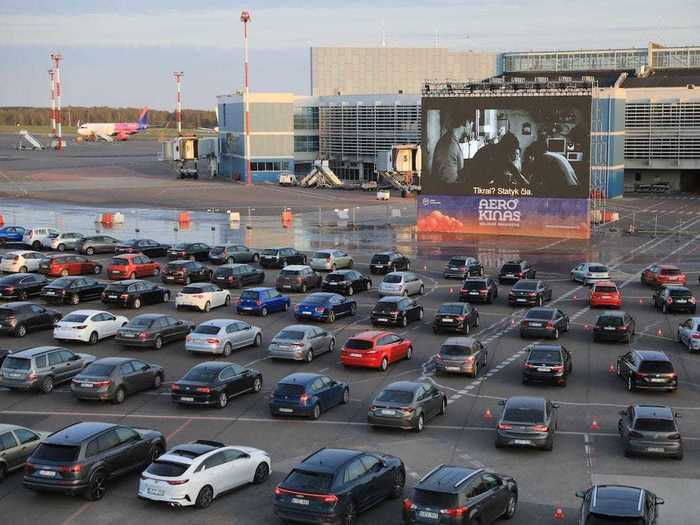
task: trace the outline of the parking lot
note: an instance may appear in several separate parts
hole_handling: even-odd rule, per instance
[[[104,499],[93,504],[77,498],[31,492],[21,487],[22,473],[13,473],[0,486],[6,523],[136,523],[273,523],[272,490],[293,465],[320,447],[335,446],[387,452],[402,457],[408,472],[406,496],[419,478],[440,463],[471,465],[514,476],[519,485],[519,506],[512,524],[575,523],[578,503],[574,493],[595,483],[618,482],[646,487],[665,499],[660,523],[689,524],[697,522],[691,502],[700,495],[700,359],[675,341],[676,328],[687,314],[662,314],[650,305],[651,288],[639,284],[639,272],[650,262],[677,263],[687,274],[691,289],[697,290],[700,265],[695,223],[700,223],[700,206],[694,202],[652,197],[627,201],[636,212],[656,210],[661,224],[684,235],[642,236],[600,235],[589,243],[545,240],[489,239],[466,243],[453,239],[409,239],[394,231],[393,241],[412,259],[412,267],[424,281],[427,292],[416,300],[425,307],[425,320],[395,331],[413,341],[414,358],[393,364],[386,372],[342,367],[337,351],[316,357],[311,364],[269,360],[265,346],[281,328],[296,322],[291,311],[263,317],[236,316],[234,308],[219,308],[207,313],[176,311],[173,303],[144,307],[140,312],[166,312],[197,323],[214,318],[241,318],[263,328],[263,346],[235,351],[228,360],[261,370],[264,378],[263,392],[234,398],[225,409],[185,408],[171,404],[168,385],[195,364],[209,358],[187,354],[183,341],[164,346],[160,351],[124,349],[109,339],[92,346],[68,343],[65,347],[99,356],[131,356],[165,366],[166,382],[159,391],[148,391],[130,397],[121,405],[76,401],[65,384],[49,395],[0,391],[0,420],[50,432],[77,421],[110,421],[163,431],[170,445],[196,439],[207,439],[262,448],[272,455],[273,471],[270,480],[261,485],[241,488],[215,501],[208,510],[172,509],[137,500],[138,474],[130,475],[111,484]],[[571,330],[559,340],[573,355],[573,373],[566,387],[521,383],[521,363],[527,346],[535,341],[519,338],[517,324],[526,309],[507,306],[508,285],[501,285],[495,304],[477,305],[481,325],[473,334],[488,347],[488,368],[478,377],[434,375],[432,359],[445,335],[433,335],[430,323],[439,304],[457,299],[460,281],[442,279],[442,270],[449,256],[461,253],[478,257],[492,276],[506,259],[520,256],[532,261],[538,276],[553,286],[553,304],[571,316]],[[628,348],[625,344],[593,343],[591,328],[599,312],[588,308],[588,289],[569,281],[568,269],[587,259],[610,264],[613,279],[623,288],[625,310],[636,319],[637,333],[631,347],[662,350],[671,357],[681,381],[677,393],[627,391],[623,383],[609,368]],[[421,433],[370,429],[366,422],[367,407],[381,388],[398,379],[430,381],[449,396],[448,414],[432,419]],[[685,459],[624,458],[617,431],[618,411],[633,403],[670,404],[679,414],[685,449]],[[498,401],[514,395],[544,396],[559,404],[559,423],[553,451],[494,448],[495,424],[499,411]],[[350,384],[351,401],[324,414],[316,421],[271,418],[267,398],[276,381],[295,371],[321,372]],[[373,276],[373,290],[357,294],[358,314],[324,326],[334,332],[339,346],[350,336],[371,327],[368,314],[378,298],[376,287],[382,276]],[[358,523],[401,523],[401,500],[385,502],[360,517]],[[2,347],[16,349],[55,343],[49,331],[30,334],[22,340],[2,335]],[[357,269],[367,274],[370,253],[390,247],[370,242],[350,248]],[[278,270],[266,270],[265,285],[273,286]],[[251,245],[261,249],[266,245],[261,231]],[[99,302],[89,302],[79,307],[102,308]],[[335,234],[334,242],[344,246],[343,234]],[[57,308],[64,314],[77,308],[65,305]],[[553,517],[557,507],[563,510],[563,520]],[[350,247],[358,233],[347,233]],[[292,294],[292,305],[304,296]],[[232,289],[234,303],[241,291]],[[135,311],[119,310],[130,318]],[[95,256],[106,263],[110,256]]]

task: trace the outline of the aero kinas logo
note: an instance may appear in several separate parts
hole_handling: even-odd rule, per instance
[[[521,213],[518,209],[519,203],[519,199],[479,199],[479,224],[490,225],[497,225],[518,226],[521,218]]]

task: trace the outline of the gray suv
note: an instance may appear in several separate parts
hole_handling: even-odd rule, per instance
[[[70,380],[76,375],[88,364],[95,360],[95,356],[88,354],[79,354],[62,347],[48,346],[40,346],[13,353],[7,357],[0,368],[0,385],[11,389],[24,390],[38,390],[44,393],[50,393],[56,384]]]
[[[677,415],[669,407],[653,405],[633,405],[624,410],[619,412],[618,430],[622,439],[625,456],[640,455],[654,455],[672,457],[679,460],[683,458],[683,447],[681,435],[676,423]]]
[[[50,433],[34,431],[20,426],[8,424],[0,424],[0,481],[4,479],[8,473],[19,469],[24,466],[27,458],[34,450],[44,437],[45,438]]]

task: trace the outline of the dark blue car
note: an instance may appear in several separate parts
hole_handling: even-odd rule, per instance
[[[348,384],[334,380],[322,374],[310,373],[295,373],[285,377],[278,382],[272,394],[269,404],[270,411],[273,416],[279,416],[284,415],[309,417],[317,420],[321,413],[339,404],[346,404],[349,400],[349,388]]]
[[[299,320],[315,320],[333,323],[337,317],[347,315],[355,315],[357,306],[355,300],[335,293],[326,293],[321,292],[310,294],[299,303],[295,308],[295,317]]]
[[[237,311],[239,314],[246,313],[254,313],[259,315],[266,316],[270,313],[280,311],[287,311],[291,303],[289,297],[278,292],[275,288],[258,287],[245,290],[241,293],[237,306]]]
[[[23,237],[25,233],[25,228],[17,226],[6,226],[0,229],[0,244],[9,243],[18,243],[22,242]]]

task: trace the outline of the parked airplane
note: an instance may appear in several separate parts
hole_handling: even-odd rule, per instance
[[[78,123],[78,134],[85,137],[110,141],[114,140],[123,141],[128,140],[129,136],[140,132],[148,128],[148,108],[145,107],[139,117],[138,122],[126,123],[88,123],[82,124]]]

